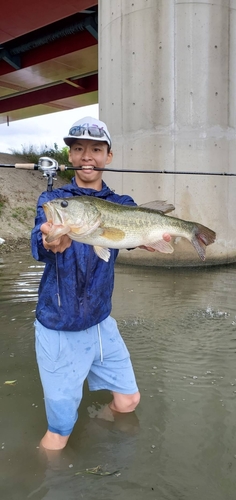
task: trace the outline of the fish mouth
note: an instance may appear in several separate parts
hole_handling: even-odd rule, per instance
[[[53,209],[50,204],[50,202],[47,202],[42,205],[46,216],[47,222],[49,222],[51,224],[59,224],[63,223],[63,220],[61,215],[59,211],[57,210],[53,210]]]
[[[51,222],[52,220],[52,212],[49,205],[46,203],[45,203],[41,206],[43,206],[43,209],[44,211],[48,222]]]

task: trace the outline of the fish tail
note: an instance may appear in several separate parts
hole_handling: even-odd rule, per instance
[[[191,242],[198,254],[200,258],[204,261],[205,259],[205,247],[215,242],[216,237],[216,233],[212,230],[198,223],[195,223],[194,231],[192,237]]]

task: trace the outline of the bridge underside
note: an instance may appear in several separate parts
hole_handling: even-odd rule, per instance
[[[0,123],[8,123],[12,121],[97,103],[98,99],[98,21],[97,2],[93,0],[62,1],[58,0],[42,0],[33,4],[28,0],[23,1],[19,4],[16,0],[10,0],[1,6],[0,29]]]

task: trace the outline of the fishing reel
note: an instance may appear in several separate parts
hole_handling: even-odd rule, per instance
[[[59,166],[57,161],[51,158],[47,157],[40,157],[38,161],[37,167],[39,171],[43,172],[43,177],[47,177],[48,181],[47,187],[47,191],[52,191],[53,183],[53,179],[57,180],[56,179],[58,169],[59,171]]]

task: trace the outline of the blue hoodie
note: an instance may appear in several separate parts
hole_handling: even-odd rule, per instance
[[[73,331],[84,330],[102,321],[110,314],[112,305],[111,301],[114,284],[114,266],[119,250],[111,249],[109,262],[105,262],[96,255],[92,246],[72,241],[71,246],[62,253],[54,253],[45,249],[42,243],[42,234],[39,227],[47,220],[42,206],[44,202],[57,198],[85,195],[99,197],[106,200],[125,205],[136,205],[130,196],[115,194],[103,181],[101,192],[91,189],[79,188],[73,178],[71,183],[51,192],[44,191],[39,198],[37,208],[37,214],[35,220],[35,226],[32,231],[31,240],[32,255],[37,260],[46,263],[40,284],[38,295],[38,302],[36,310],[36,318],[47,328],[56,330]]]

